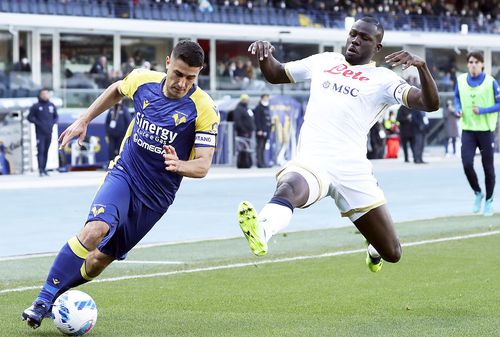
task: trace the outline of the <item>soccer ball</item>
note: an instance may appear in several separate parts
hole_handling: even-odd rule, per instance
[[[91,330],[96,323],[98,310],[94,301],[88,294],[78,290],[68,290],[59,296],[55,301],[52,310],[53,320],[57,329],[66,335],[73,336],[80,336],[85,334]]]

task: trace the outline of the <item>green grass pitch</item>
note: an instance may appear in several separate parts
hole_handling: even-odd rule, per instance
[[[349,228],[289,233],[273,238],[268,255],[261,259],[252,256],[243,238],[159,246],[132,250],[128,260],[141,263],[115,263],[95,282],[79,287],[94,298],[99,310],[97,324],[88,336],[102,337],[207,336],[263,336],[357,336],[500,336],[500,215],[489,218],[479,216],[445,218],[397,224],[397,230],[405,246],[402,260],[397,264],[385,264],[380,274],[370,273],[364,263],[363,240],[353,227]],[[41,285],[54,257],[40,257],[17,260],[0,260],[0,336],[61,336],[48,318],[38,330],[31,330],[20,319],[20,313],[36,296],[37,290],[11,291],[16,289]],[[154,261],[177,261],[177,264],[144,263]],[[409,243],[440,239],[444,240],[414,245]],[[478,233],[487,234],[479,237],[467,237]]]

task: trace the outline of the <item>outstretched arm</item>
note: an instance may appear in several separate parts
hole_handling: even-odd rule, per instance
[[[64,148],[73,138],[78,137],[79,144],[83,143],[87,130],[88,124],[96,117],[120,101],[123,96],[119,90],[119,86],[122,81],[117,81],[109,86],[91,105],[83,115],[82,115],[65,130],[59,137],[60,149]]]
[[[412,87],[409,92],[408,97],[408,104],[410,108],[425,111],[434,111],[439,109],[439,98],[437,86],[424,60],[417,56],[403,50],[391,54],[385,57],[385,61],[393,67],[400,65],[402,65],[403,70],[411,66],[415,66],[418,71],[422,89]]]
[[[274,52],[275,48],[270,42],[266,41],[259,41],[261,40],[253,42],[249,47],[248,50],[251,54],[256,56],[259,61],[259,65],[262,72],[267,81],[273,84],[291,83],[291,79],[287,76],[284,65],[275,59],[272,53]]]

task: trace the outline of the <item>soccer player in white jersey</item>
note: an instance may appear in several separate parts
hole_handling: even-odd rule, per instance
[[[328,195],[333,198],[342,216],[349,217],[369,243],[366,261],[370,270],[377,273],[381,268],[383,260],[395,263],[401,258],[401,246],[395,231],[393,221],[385,204],[385,197],[372,173],[372,166],[366,156],[367,135],[371,127],[391,104],[399,104],[425,111],[436,111],[439,107],[439,99],[436,85],[424,60],[404,50],[387,55],[384,60],[393,67],[402,65],[403,69],[413,66],[417,68],[422,89],[411,86],[392,71],[383,67],[376,67],[371,58],[382,49],[383,27],[375,18],[365,17],[353,23],[347,39],[345,55],[329,52],[313,55],[304,59],[283,64],[273,57],[274,48],[268,41],[256,41],[249,46],[249,52],[258,58],[261,71],[270,83],[292,83],[311,80],[310,96],[299,138],[296,157],[277,174],[277,186],[273,197],[258,214],[251,204],[245,200],[239,205],[238,220],[253,253],[259,256],[266,255],[268,248],[267,243],[271,237],[289,224],[294,208],[306,208]]]

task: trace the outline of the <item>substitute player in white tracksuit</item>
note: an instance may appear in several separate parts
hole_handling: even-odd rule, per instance
[[[401,257],[401,246],[395,232],[393,222],[385,203],[385,197],[372,173],[372,165],[366,157],[367,134],[372,126],[383,114],[390,105],[399,104],[425,111],[433,111],[439,109],[439,101],[437,87],[424,60],[403,50],[386,56],[385,61],[393,67],[402,65],[404,69],[415,65],[419,74],[422,90],[410,85],[391,70],[377,66],[370,60],[382,49],[383,27],[375,18],[366,17],[354,22],[347,39],[345,55],[330,52],[318,54],[296,61],[282,64],[273,57],[274,48],[268,41],[256,41],[249,46],[250,53],[258,57],[262,73],[270,83],[292,83],[310,80],[310,96],[301,130],[295,159],[287,164],[277,175],[277,188],[270,202],[257,214],[249,202],[241,202],[237,219],[255,255],[264,255],[267,251],[267,242],[271,237],[289,224],[294,208],[304,208],[327,196],[332,196],[343,217],[349,217],[369,243],[366,261],[371,271],[379,271],[383,260],[396,263]]]

